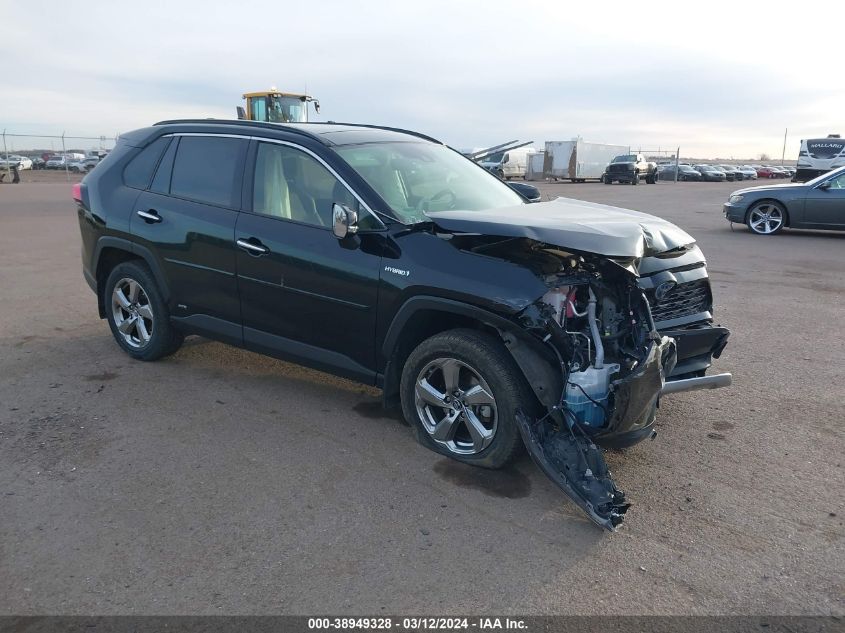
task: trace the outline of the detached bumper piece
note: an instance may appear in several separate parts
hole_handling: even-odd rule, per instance
[[[533,420],[522,411],[517,411],[516,418],[523,440],[533,459],[544,473],[557,485],[598,525],[612,532],[621,523],[631,504],[626,501],[625,494],[616,487],[603,456],[603,452],[589,435],[566,415],[559,416],[560,408],[556,407],[550,414],[538,420]],[[636,435],[642,431],[648,431],[653,423],[658,399],[664,386],[664,376],[672,371],[676,361],[677,352],[674,340],[654,333],[646,358],[637,369],[626,377],[612,383],[613,409],[606,429],[595,440]]]
[[[598,525],[612,532],[620,524],[630,505],[626,502],[624,493],[617,488],[606,465],[601,449],[577,429],[562,428],[556,429],[552,424],[531,419],[520,410],[516,417],[521,434],[531,456],[544,473],[557,485]]]

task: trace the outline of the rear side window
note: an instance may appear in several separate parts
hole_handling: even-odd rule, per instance
[[[169,194],[172,169],[176,151],[179,143],[179,138],[175,136],[168,147],[159,163],[155,176],[150,186],[150,190],[157,193],[165,194]]]
[[[173,165],[170,189],[171,195],[222,206],[234,207],[237,197],[234,186],[238,180],[238,174],[243,165],[243,154],[247,143],[243,139],[220,137],[183,136],[180,140]]]
[[[124,170],[124,182],[127,186],[138,189],[146,189],[149,185],[160,158],[165,149],[171,140],[171,137],[160,137],[143,149],[131,160]]]

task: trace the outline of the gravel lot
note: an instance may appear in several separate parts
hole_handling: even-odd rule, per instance
[[[620,486],[635,503],[619,533],[607,534],[588,522],[526,457],[508,472],[489,472],[449,462],[420,447],[394,413],[381,412],[375,390],[195,337],[177,355],[156,364],[133,363],[115,344],[81,275],[76,214],[63,173],[16,185],[0,185],[0,582],[0,614],[438,613],[603,614],[845,614],[843,523],[845,384],[845,234],[793,231],[767,239],[727,227],[720,206],[735,184],[690,183],[629,186],[543,184],[543,192],[645,210],[674,221],[696,237],[708,258],[720,322],[733,330],[731,342],[715,369],[735,373],[732,389],[667,397],[660,414],[658,439],[608,456]]]

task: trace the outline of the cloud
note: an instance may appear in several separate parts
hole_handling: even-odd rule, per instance
[[[428,0],[424,3],[366,2],[134,2],[93,0],[82,7],[64,2],[48,5],[17,2],[4,8],[3,35],[5,51],[13,51],[13,62],[0,87],[0,126],[17,132],[108,134],[145,126],[157,120],[187,116],[231,118],[243,92],[271,87],[309,92],[321,98],[323,118],[400,126],[424,131],[458,147],[482,146],[516,138],[541,142],[574,137],[645,147],[679,146],[701,156],[779,155],[784,127],[790,127],[789,155],[796,155],[798,137],[844,131],[845,85],[831,80],[829,60],[838,59],[837,39],[826,37],[813,12],[758,11],[753,6],[706,12],[699,6],[678,6],[679,11],[631,13],[629,3],[602,2],[600,6],[550,2],[520,3]],[[837,5],[825,9],[825,24],[842,23],[845,8]]]

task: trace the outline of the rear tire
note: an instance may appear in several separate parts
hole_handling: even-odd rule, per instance
[[[418,441],[427,448],[461,462],[491,469],[504,467],[515,458],[521,449],[522,443],[515,417],[518,408],[532,412],[536,405],[533,395],[519,370],[502,343],[492,335],[468,329],[455,329],[435,335],[424,341],[410,354],[404,366],[400,386],[403,415],[415,430]]]
[[[117,265],[110,274],[105,284],[102,299],[110,329],[118,345],[129,355],[138,360],[153,361],[176,352],[184,340],[184,335],[175,329],[170,322],[170,315],[161,293],[149,268],[141,261],[129,261]]]

